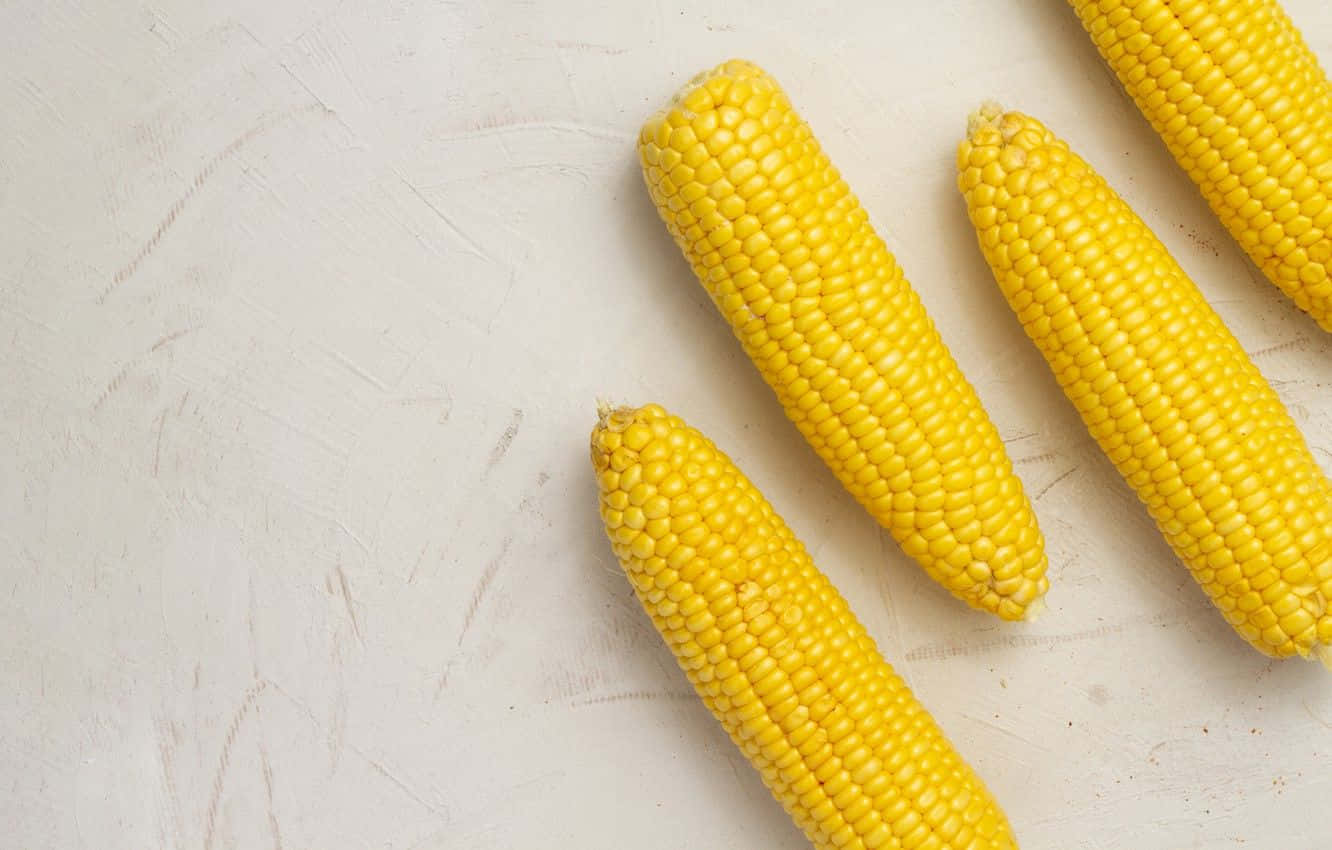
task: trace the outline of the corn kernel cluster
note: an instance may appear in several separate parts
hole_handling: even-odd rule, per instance
[[[1143,222],[1088,165],[1034,118],[989,107],[976,116],[958,154],[959,183],[983,250],[1008,301],[1099,444],[1147,506],[1166,538],[1228,621],[1256,648],[1273,656],[1308,655],[1332,643],[1332,490],[1282,403],[1194,285]]]
[[[863,210],[774,80],[752,64],[733,60],[695,78],[641,131],[639,149],[647,186],[666,224],[699,278],[797,427],[847,488],[933,578],[969,604],[1008,619],[1020,619],[1047,589],[1045,548],[1035,517],[998,435],[915,294]]]
[[[591,459],[599,482],[601,515],[615,551],[640,600],[701,698],[762,776],[767,786],[818,848],[931,848],[935,850],[997,850],[1016,847],[1005,817],[984,786],[880,654],[841,596],[811,561],[805,549],[754,486],[705,436],[654,404],[640,409],[604,410],[591,438]]]
[[[1301,36],[1275,0],[1070,0],[1104,58],[1194,182],[1198,184],[1215,213],[1263,272],[1326,330],[1332,331],[1332,131],[1332,86]]]

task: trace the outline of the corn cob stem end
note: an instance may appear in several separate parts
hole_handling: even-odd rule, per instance
[[[979,108],[969,114],[967,122],[967,137],[973,137],[981,129],[988,126],[997,126],[997,122],[1003,113],[1002,105],[992,100],[987,100],[981,104]]]
[[[595,470],[599,473],[611,466],[611,456],[622,443],[621,435],[641,414],[650,413],[658,408],[650,406],[641,410],[625,406],[616,406],[599,397],[596,402],[597,422],[590,435],[589,441],[590,457]]]
[[[986,130],[995,130],[1006,144],[1021,130],[1022,124],[1020,116],[1015,113],[1005,111],[1001,104],[992,100],[987,100],[967,117],[967,138],[974,142],[980,141]]]

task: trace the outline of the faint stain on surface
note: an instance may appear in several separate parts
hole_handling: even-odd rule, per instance
[[[491,451],[487,463],[487,471],[494,468],[506,455],[518,433],[524,418],[524,412],[520,409],[514,409],[509,422]]]

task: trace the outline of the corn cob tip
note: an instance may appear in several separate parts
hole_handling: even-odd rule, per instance
[[[648,441],[654,429],[658,431],[675,421],[660,405],[650,404],[637,408],[625,406],[614,406],[603,400],[597,400],[598,420],[590,435],[590,456],[594,469],[599,474],[613,467],[617,469],[633,460]]]
[[[610,466],[612,453],[620,444],[619,434],[625,429],[636,413],[632,408],[614,405],[602,398],[596,399],[597,421],[590,435],[590,458],[595,470],[599,473]]]
[[[960,145],[960,155],[967,154],[973,149],[998,148],[1003,157],[1000,164],[1006,171],[1025,166],[1028,153],[1045,140],[1039,131],[1044,129],[1032,119],[1020,112],[1006,111],[997,102],[987,101],[968,118],[966,139]],[[1036,134],[1024,134],[1025,130],[1038,129]],[[958,166],[962,168],[962,159]]]
[[[681,121],[690,121],[726,102],[727,93],[733,83],[745,82],[767,91],[777,90],[777,84],[760,66],[748,60],[733,58],[696,74],[676,90],[666,105],[650,117],[640,129],[639,140],[640,149],[653,143],[666,146],[666,138],[657,139],[662,135],[669,136],[672,124],[672,113]]]
[[[719,77],[728,77],[739,79],[761,76],[766,76],[766,72],[757,64],[747,59],[737,57],[733,57],[712,68],[696,73],[685,86],[681,89],[680,94],[686,94],[690,89],[704,84],[710,80]]]
[[[967,122],[967,135],[970,139],[981,129],[988,126],[997,126],[997,121],[1004,113],[1002,105],[993,100],[985,100],[979,108],[970,113]]]

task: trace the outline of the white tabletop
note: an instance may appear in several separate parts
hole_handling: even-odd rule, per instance
[[[1026,848],[1325,848],[1332,844],[1332,679],[1313,663],[1269,661],[1247,647],[1214,611],[1088,436],[991,281],[954,186],[953,153],[968,111],[989,97],[1042,117],[1112,180],[1193,275],[1281,393],[1325,466],[1332,467],[1332,341],[1256,273],[1102,65],[1070,10],[1057,1],[941,0],[920,4],[611,3],[285,2],[110,4],[19,0],[0,6],[0,397],[0,672],[0,845],[19,848],[802,848],[806,843],[698,701],[632,596],[600,529],[586,445],[596,400],[664,403],[715,438],[768,494],[1007,811]],[[1050,611],[1035,625],[1007,625],[968,610],[927,580],[841,488],[797,435],[678,254],[642,188],[633,142],[638,124],[690,75],[733,55],[756,59],[781,80],[897,255],[1005,437],[1040,514],[1051,560]],[[1332,6],[1320,0],[1287,0],[1314,47],[1332,61]]]

